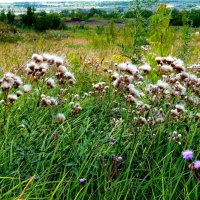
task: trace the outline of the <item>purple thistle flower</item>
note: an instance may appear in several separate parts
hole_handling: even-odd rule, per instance
[[[191,150],[184,150],[186,151],[182,152],[183,158],[187,161],[188,161],[192,160],[193,156],[193,151]]]
[[[77,181],[80,183],[82,183],[86,182],[86,178],[81,178]]]
[[[120,156],[116,158],[116,161],[120,162],[124,159]]]
[[[194,162],[194,168],[198,170],[200,169],[200,161],[198,160]]]

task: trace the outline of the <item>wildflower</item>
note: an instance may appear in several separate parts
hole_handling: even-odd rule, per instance
[[[54,56],[54,61],[57,66],[57,67],[64,64],[64,58],[58,56]]]
[[[131,103],[133,103],[137,104],[138,100],[133,96],[132,95],[128,95],[124,97],[127,99],[125,100]]]
[[[18,97],[22,96],[22,92],[21,91],[17,91],[16,93]]]
[[[184,150],[186,151],[182,152],[183,158],[187,161],[191,161],[193,157],[193,151],[191,150]]]
[[[32,86],[28,84],[24,85],[23,88],[25,93],[29,93],[32,89]]]
[[[120,162],[124,159],[120,156],[118,157],[116,157],[116,161]]]
[[[127,67],[127,63],[121,63],[117,65],[117,68],[122,71],[125,71]]]
[[[63,65],[59,65],[58,70],[59,72],[63,73],[63,74],[68,72],[67,68]]]
[[[57,115],[57,120],[59,123],[63,123],[65,120],[66,119],[64,114],[60,113],[58,114]]]
[[[8,95],[8,98],[10,101],[12,103],[17,100],[18,96],[17,98],[17,95],[13,94],[9,94],[11,95]]]
[[[114,81],[118,79],[119,79],[120,75],[116,72],[114,72],[114,74],[112,76],[112,80]]]
[[[163,65],[160,67],[163,72],[172,72],[173,70],[173,68],[169,65]]]
[[[5,105],[6,104],[5,100],[0,100],[0,104],[3,105]]]
[[[135,87],[133,84],[129,84],[128,87],[127,87],[131,95],[132,95],[137,98],[141,97],[140,96],[140,93]]]
[[[110,69],[106,71],[110,74],[112,74],[112,70],[111,71]]]
[[[75,99],[79,100],[79,94],[75,94],[74,97]]]
[[[180,59],[176,59],[173,63],[174,68],[179,72],[184,71],[185,71],[184,62],[181,60]]]
[[[1,85],[2,90],[5,91],[10,89],[12,85],[13,84],[11,84],[8,82],[4,81]]]
[[[159,88],[164,89],[170,88],[169,84],[163,81],[159,80],[158,80],[157,84]]]
[[[113,138],[112,138],[109,143],[110,146],[113,146],[116,142],[117,141]]]
[[[138,71],[137,66],[130,63],[127,63],[126,71],[131,74],[133,75],[138,74]]]
[[[151,70],[151,69],[150,65],[146,63],[146,64],[143,65],[138,68],[144,72],[150,72]]]
[[[55,80],[52,78],[48,78],[46,81],[47,87],[50,88],[54,88],[55,86]]]
[[[34,54],[33,53],[32,58],[35,62],[42,62],[43,60],[43,56],[38,54]]]
[[[194,168],[198,170],[200,169],[200,161],[198,160],[194,162]]]
[[[58,103],[57,99],[53,98],[55,97],[50,97],[51,103],[51,105],[56,106],[58,105]]]
[[[177,111],[181,112],[179,111],[185,112],[185,110],[184,105],[180,104],[178,104],[174,107],[178,110]]]
[[[69,106],[73,106],[74,104],[74,102],[70,102],[69,105]]]
[[[81,178],[77,181],[80,183],[84,183],[88,180],[85,178]]]
[[[179,117],[180,115],[177,109],[175,109],[173,110],[172,108],[171,113],[172,117]]]
[[[143,117],[140,117],[140,124],[145,125],[143,124],[147,124],[147,120]]]
[[[19,88],[19,86],[21,86],[23,82],[22,81],[21,77],[18,76],[14,76],[13,78],[14,80],[14,84],[15,88]]]

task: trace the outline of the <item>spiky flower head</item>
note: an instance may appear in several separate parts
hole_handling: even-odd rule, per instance
[[[186,151],[182,152],[183,158],[187,161],[188,161],[192,160],[193,156],[193,154],[194,154],[192,150],[184,150]]]
[[[66,119],[64,114],[60,113],[58,113],[57,116],[57,120],[59,123],[63,123],[65,120]]]
[[[199,170],[200,168],[200,160],[198,160],[194,162],[194,165],[195,169]]]

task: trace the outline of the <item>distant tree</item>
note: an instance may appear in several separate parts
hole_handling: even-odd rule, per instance
[[[38,17],[35,24],[34,23],[34,28],[38,31],[44,31],[48,29],[47,19],[46,16],[40,16],[42,17]]]
[[[182,16],[183,18],[182,14],[182,11],[180,11],[177,9],[173,9],[171,13],[171,15],[170,24],[174,26],[182,26],[183,25]]]
[[[189,20],[193,21],[192,22],[193,27],[199,27],[200,25],[200,10],[194,9],[193,9],[189,11]]]
[[[13,11],[10,9],[8,9],[8,13],[6,14],[7,20],[8,25],[9,24],[13,24],[15,19],[15,15]]]
[[[55,13],[51,13],[51,14],[46,15],[46,19],[47,25],[49,29],[58,29],[60,25],[61,21],[59,14]]]
[[[25,13],[22,17],[22,22],[24,25],[25,26],[29,28],[31,28],[34,24],[36,20],[35,12],[35,8],[31,7],[28,7],[27,10],[26,15]]]
[[[0,13],[0,21],[5,22],[7,18],[6,13],[5,15],[5,10],[3,9]]]
[[[48,29],[64,29],[64,25],[62,24],[61,19],[59,15],[60,14],[52,13],[48,14],[43,13],[39,13],[37,16],[36,21],[34,27],[37,31],[44,31]]]

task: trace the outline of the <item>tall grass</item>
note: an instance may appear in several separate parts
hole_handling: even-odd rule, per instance
[[[38,103],[39,93],[35,82],[29,95],[19,97],[6,116],[6,120],[3,120],[4,106],[0,104],[0,187],[0,199],[92,199],[158,199],[169,200],[186,199],[190,200],[199,199],[199,183],[193,175],[182,157],[181,152],[187,149],[194,149],[197,160],[199,156],[199,136],[200,130],[199,122],[192,117],[181,115],[180,120],[173,120],[170,116],[170,110],[167,103],[174,105],[184,102],[185,108],[190,112],[196,113],[200,112],[199,105],[195,106],[180,98],[170,98],[168,103],[160,94],[158,99],[151,102],[151,95],[145,96],[142,100],[153,107],[162,108],[166,116],[164,123],[152,125],[142,124],[134,118],[140,116],[137,112],[137,107],[127,102],[124,96],[127,94],[126,90],[115,88],[107,72],[109,70],[117,70],[114,65],[115,62],[124,62],[128,60],[121,55],[120,43],[132,37],[127,33],[131,26],[116,29],[116,37],[112,42],[106,43],[106,33],[98,34],[93,28],[64,31],[59,31],[54,34],[50,32],[40,35],[32,33],[21,33],[24,39],[17,43],[0,43],[0,54],[1,78],[4,72],[10,71],[22,75],[24,83],[29,83],[30,79],[24,72],[25,66],[34,52],[41,53],[46,52],[55,53],[66,58],[70,66],[70,71],[74,72],[77,82],[73,87],[66,85],[67,91],[62,94],[62,103],[53,108],[45,107]],[[159,50],[155,49],[151,50],[151,45],[149,50],[143,52],[143,56],[147,58],[154,70],[148,75],[143,74],[144,80],[137,86],[141,91],[145,90],[146,85],[163,77],[154,59]],[[198,48],[199,37],[193,35],[190,44],[191,52],[186,60],[188,64],[199,62],[200,57]],[[182,32],[173,28],[171,40],[173,44],[170,49],[171,55],[178,55],[181,44],[180,36]],[[103,80],[110,89],[104,95],[93,91],[92,84],[102,82]],[[73,102],[81,104],[82,110],[75,115],[71,113],[69,102]],[[174,131],[182,135],[181,145],[174,141],[171,136]],[[55,96],[59,93],[59,86],[52,90],[42,90],[46,95]],[[59,124],[56,119],[57,113],[63,113],[67,119],[63,123]],[[190,88],[187,95],[194,95]],[[86,178],[84,182],[80,183],[80,178]],[[34,44],[29,38],[35,37]],[[55,38],[58,33],[63,37]],[[118,162],[118,158],[122,156],[122,161]],[[79,94],[79,100],[74,96]],[[84,93],[90,94],[85,97]],[[128,41],[127,46],[131,50],[129,45]]]

